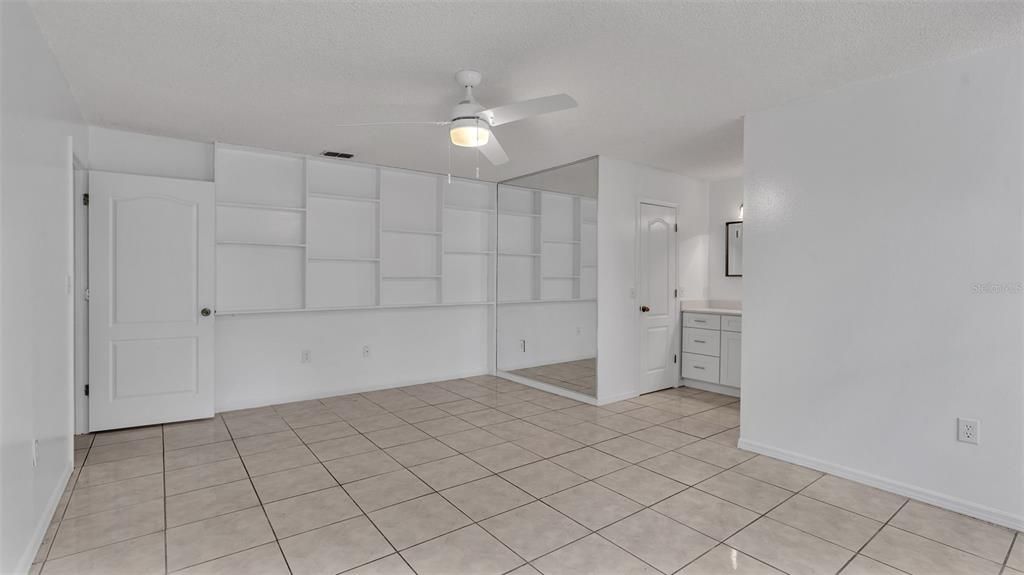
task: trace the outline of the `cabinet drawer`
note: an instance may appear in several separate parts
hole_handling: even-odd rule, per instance
[[[682,353],[682,373],[683,377],[712,383],[719,383],[719,358],[687,353]]]
[[[742,316],[721,316],[721,330],[733,332],[741,332]]]
[[[707,314],[683,312],[683,326],[716,330],[720,329],[720,316],[711,314]]]
[[[712,356],[720,356],[720,342],[721,332],[714,330],[695,328],[683,328],[683,338],[682,351],[687,352]]]

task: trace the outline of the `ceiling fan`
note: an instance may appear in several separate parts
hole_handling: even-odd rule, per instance
[[[456,81],[465,88],[465,97],[454,106],[449,120],[432,122],[393,122],[350,124],[341,124],[340,127],[395,125],[417,125],[450,126],[449,137],[452,144],[463,147],[477,148],[486,159],[495,166],[507,163],[509,159],[493,132],[492,128],[531,117],[577,107],[576,101],[566,94],[560,94],[527,100],[511,104],[486,109],[474,99],[473,88],[479,85],[482,79],[481,73],[474,70],[461,70],[455,74]]]

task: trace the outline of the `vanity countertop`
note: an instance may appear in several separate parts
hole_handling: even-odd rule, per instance
[[[723,315],[742,316],[742,309],[726,308],[718,308],[702,306],[683,302],[680,307],[682,312],[702,313]]]

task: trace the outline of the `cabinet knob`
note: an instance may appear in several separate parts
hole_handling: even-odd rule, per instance
[[[202,308],[201,312],[200,313],[202,317],[206,317],[210,316],[212,312],[211,312],[210,308]]]
[[[640,307],[640,311],[645,313],[650,311],[650,310],[649,306],[643,305]]]

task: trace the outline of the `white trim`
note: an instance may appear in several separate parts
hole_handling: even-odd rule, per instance
[[[40,518],[35,528],[28,547],[19,559],[15,569],[15,573],[29,573],[32,563],[41,545],[69,481],[73,470],[73,461],[69,461],[67,466],[60,476],[62,480],[58,482],[57,487],[51,495],[44,513]]]
[[[597,398],[573,391],[556,386],[521,376],[511,373],[499,370],[496,374],[497,376],[540,390],[592,405],[597,405]]]
[[[609,397],[599,397],[597,401],[596,405],[601,406],[621,401],[635,398],[640,396],[634,391],[630,391]]]
[[[817,470],[826,473],[894,493],[989,522],[1017,530],[1024,530],[1024,515],[1016,515],[909,484],[853,469],[842,465],[788,451],[745,439],[741,437],[738,443],[739,448]]]
[[[729,396],[733,397],[740,398],[740,388],[733,387],[686,378],[680,378],[679,385]]]

